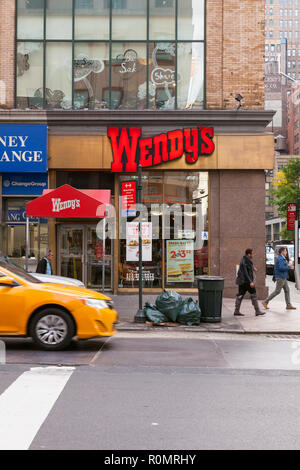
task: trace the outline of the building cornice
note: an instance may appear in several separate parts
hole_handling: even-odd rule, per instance
[[[0,110],[0,123],[44,123],[48,125],[50,132],[59,133],[64,133],[69,131],[72,133],[84,132],[93,133],[109,126],[131,126],[146,127],[149,131],[167,129],[173,129],[183,127],[192,127],[200,124],[203,126],[213,126],[215,129],[215,133],[231,133],[235,134],[254,133],[265,133],[268,125],[271,121],[276,111],[266,110],[202,110],[198,111],[192,110],[163,111],[149,110],[74,110],[71,111],[60,110]]]

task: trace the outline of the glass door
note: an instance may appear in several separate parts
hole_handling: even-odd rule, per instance
[[[59,228],[59,258],[58,262],[60,275],[80,280],[85,282],[84,269],[83,260],[84,262],[84,226],[63,226]]]
[[[112,247],[113,245],[111,239],[106,239],[104,247],[105,253],[103,257],[103,241],[97,237],[96,226],[86,226],[87,234],[87,241],[86,245],[87,249],[86,257],[87,261],[86,265],[87,273],[87,287],[98,290],[111,290],[112,288]],[[104,283],[104,289],[102,288]]]

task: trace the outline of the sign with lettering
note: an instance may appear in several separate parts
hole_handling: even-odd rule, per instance
[[[2,195],[41,195],[43,192],[43,190],[48,188],[48,173],[6,173],[2,178]]]
[[[136,213],[136,182],[134,181],[123,181],[121,186],[122,194],[122,217],[135,217]]]
[[[167,240],[166,244],[167,268],[167,283],[180,282],[194,282],[194,246],[192,240]]]
[[[199,126],[195,128],[188,128],[181,130],[175,130],[160,134],[153,137],[141,138],[141,128],[130,128],[108,127],[108,136],[111,142],[113,157],[111,168],[112,172],[136,172],[138,162],[142,167],[147,168],[178,159],[185,153],[186,163],[193,164],[201,157],[211,155],[215,149],[215,145],[213,141],[214,131],[213,127],[205,127]]]
[[[294,230],[295,228],[295,222],[297,218],[297,207],[296,203],[289,203],[287,206],[287,230]]]
[[[126,222],[126,261],[139,261],[139,222]],[[142,261],[152,261],[152,222],[142,222]]]
[[[38,173],[43,173],[47,172],[47,126],[40,124],[0,124],[0,173],[9,172],[21,173],[25,172]]]

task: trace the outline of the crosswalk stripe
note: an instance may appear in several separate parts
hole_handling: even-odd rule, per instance
[[[0,397],[0,450],[27,450],[30,446],[34,438],[68,381],[75,369],[74,367],[37,367],[25,372],[7,388]]]

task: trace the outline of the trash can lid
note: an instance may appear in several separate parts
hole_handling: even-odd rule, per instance
[[[226,278],[219,276],[212,276],[205,275],[201,276],[196,276],[196,279],[199,280],[214,280],[218,281],[223,280]]]

